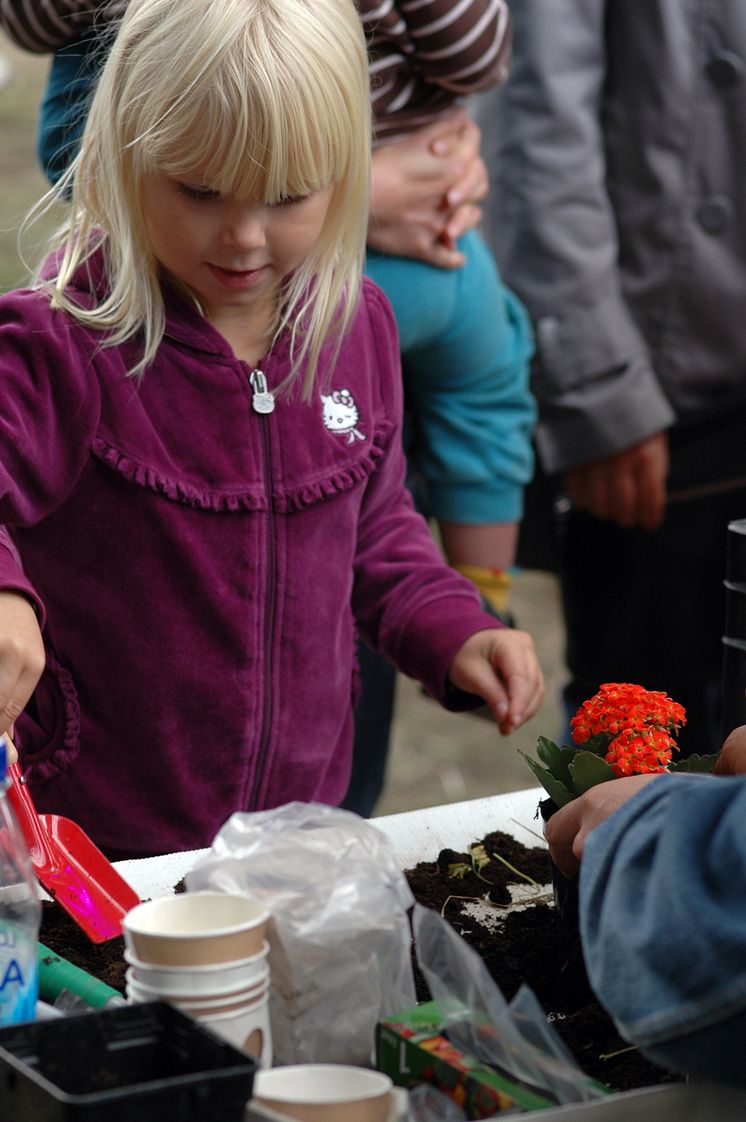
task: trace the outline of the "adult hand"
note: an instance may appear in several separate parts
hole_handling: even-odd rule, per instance
[[[444,243],[455,243],[458,238],[478,224],[482,217],[482,210],[479,205],[487,196],[489,189],[489,179],[486,165],[481,156],[481,131],[479,126],[465,113],[460,124],[458,120],[446,122],[452,126],[450,130],[442,132],[433,144],[432,149],[435,154],[461,160],[464,165],[464,172],[447,190],[444,202],[447,213],[447,220],[442,236]]]
[[[637,527],[649,530],[657,528],[662,521],[665,509],[666,485],[669,463],[667,433],[660,432],[623,451],[572,469],[566,475],[567,490],[574,503],[601,519],[609,519],[626,528]]]
[[[650,773],[611,780],[596,785],[555,812],[545,825],[545,835],[553,861],[568,878],[573,879],[577,877],[586,839],[592,830],[604,821],[660,773]]]
[[[0,594],[0,733],[9,730],[27,703],[42,673],[45,663],[44,647],[35,611],[29,599],[19,593],[3,590]]]
[[[714,774],[723,775],[738,775],[746,773],[746,724],[736,728],[729,734],[724,743],[713,770]]]
[[[538,710],[544,696],[544,682],[531,637],[524,631],[502,628],[482,630],[471,636],[458,651],[449,670],[450,681],[460,689],[481,696],[494,713],[501,733],[505,735],[513,731]]]
[[[373,154],[372,194],[368,239],[370,247],[392,255],[415,258],[443,268],[457,268],[464,264],[464,255],[454,248],[454,241],[480,220],[482,211],[477,204],[487,193],[487,172],[479,154],[480,132],[463,109],[402,139],[379,147]]]

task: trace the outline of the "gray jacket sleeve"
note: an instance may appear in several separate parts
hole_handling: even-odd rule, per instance
[[[541,408],[536,443],[545,468],[553,472],[609,455],[669,426],[675,417],[651,366],[645,343],[625,304],[618,269],[619,246],[613,210],[606,190],[602,103],[606,69],[605,21],[610,0],[520,0],[512,9],[514,31],[513,72],[499,99],[497,126],[499,133],[496,193],[498,212],[496,253],[507,282],[525,302],[535,322],[538,356],[535,390]]]

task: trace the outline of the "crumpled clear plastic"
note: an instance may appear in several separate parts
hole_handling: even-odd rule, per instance
[[[411,957],[411,933],[407,911],[415,903],[388,838],[366,820],[350,812],[319,804],[294,802],[269,811],[234,814],[219,831],[209,851],[186,877],[188,891],[210,889],[242,893],[264,902],[272,917],[270,926],[271,1026],[275,1064],[331,1062],[370,1066],[374,1063],[376,1022],[416,1003]]]
[[[540,1092],[546,1092],[560,1104],[584,1101],[601,1097],[603,1093],[576,1064],[575,1060],[547,1019],[533,992],[524,984],[509,1005],[479,956],[438,913],[417,904],[412,915],[418,962],[440,1013],[441,1029],[456,1046]]]

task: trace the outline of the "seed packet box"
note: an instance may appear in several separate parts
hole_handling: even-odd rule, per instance
[[[435,1001],[413,1007],[381,1021],[377,1028],[377,1066],[391,1077],[396,1085],[411,1088],[420,1083],[430,1083],[446,1094],[463,1109],[468,1119],[487,1119],[508,1111],[536,1111],[557,1105],[550,1098],[516,1082],[457,1047],[440,1032],[440,1017]]]
[[[422,1082],[429,1082],[451,1097],[465,1113],[468,1119],[495,1120],[507,1112],[531,1112],[531,1122],[627,1122],[636,1118],[649,1122],[742,1122],[746,1119],[746,1090],[712,1083],[670,1083],[619,1093],[610,1093],[590,1102],[558,1105],[516,1083],[457,1048],[438,1031],[440,1021],[435,1003],[429,1002],[383,1020],[378,1027],[377,1040],[378,1067],[390,1075],[396,1084],[411,1088]]]

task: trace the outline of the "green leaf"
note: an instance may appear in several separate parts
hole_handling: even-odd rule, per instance
[[[579,748],[598,757],[604,757],[607,753],[609,744],[614,737],[610,734],[605,732],[601,732],[589,737]]]
[[[669,766],[667,770],[674,772],[691,772],[704,773],[712,771],[719,754],[715,753],[713,754],[693,754],[688,757],[674,761]]]
[[[574,799],[572,791],[564,784],[553,776],[549,770],[523,752],[518,750],[535,776],[558,808]]]
[[[556,743],[540,735],[538,739],[537,752],[539,758],[553,776],[570,789],[571,785],[569,766],[577,750],[567,747],[560,748]]]
[[[579,751],[570,767],[573,789],[577,795],[581,795],[587,790],[596,785],[616,778],[614,771],[608,763],[592,752]]]

